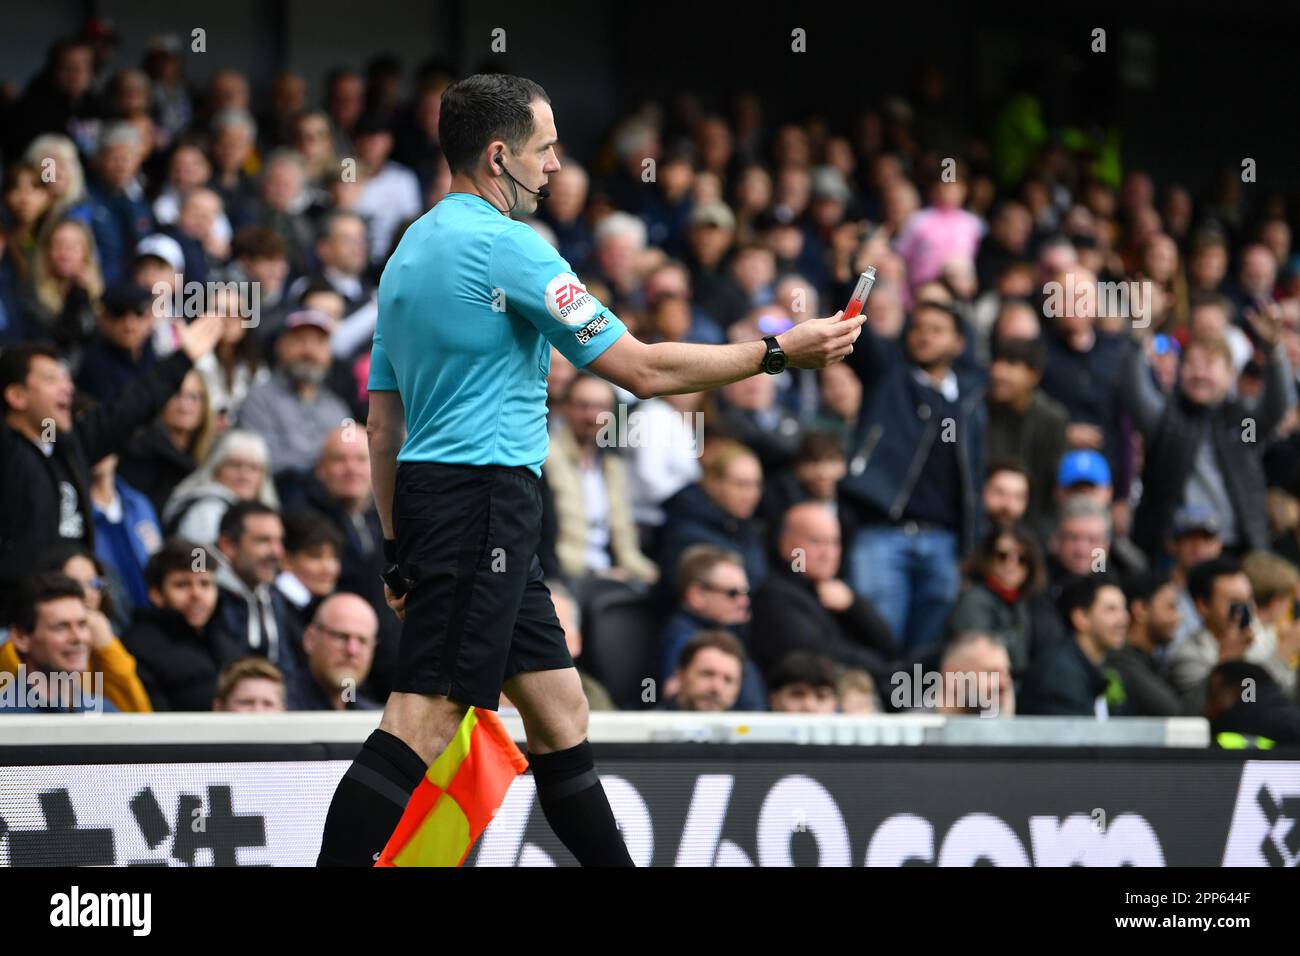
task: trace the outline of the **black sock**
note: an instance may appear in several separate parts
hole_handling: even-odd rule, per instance
[[[634,866],[594,767],[590,743],[585,741],[565,751],[528,756],[542,810],[554,833],[583,866]]]
[[[424,760],[398,737],[382,730],[374,730],[351,766],[340,781],[327,813],[317,866],[373,866],[401,818],[411,794],[427,770]]]

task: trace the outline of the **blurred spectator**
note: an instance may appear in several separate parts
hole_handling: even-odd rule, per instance
[[[1234,660],[1244,660],[1262,666],[1278,679],[1294,686],[1295,676],[1292,660],[1300,650],[1300,629],[1287,629],[1284,642],[1279,644],[1278,635],[1258,626],[1250,580],[1235,558],[1221,557],[1194,566],[1188,574],[1188,588],[1202,623],[1202,629],[1175,645],[1170,652],[1167,665],[1169,680],[1183,697],[1189,713],[1202,713],[1206,700],[1206,680],[1216,664]]]
[[[125,646],[135,656],[141,680],[155,711],[205,711],[211,706],[221,662],[210,625],[219,599],[209,552],[197,543],[180,538],[171,538],[150,558],[145,570],[149,604],[136,610],[132,624],[123,637]]]
[[[553,581],[547,583],[560,625],[564,631],[567,648],[575,663],[589,711],[611,711],[617,709],[605,687],[577,663],[582,654],[583,638],[581,627],[581,610],[571,594],[563,584]]]
[[[69,38],[60,40],[50,45],[43,68],[29,83],[14,111],[12,128],[8,131],[7,141],[19,147],[30,138],[45,132],[58,132],[75,140],[79,149],[89,151],[101,114],[101,106],[94,92],[94,53],[91,45],[79,39]],[[16,151],[6,147],[5,154],[10,155]]]
[[[68,137],[58,134],[45,134],[32,139],[23,155],[24,161],[41,169],[42,179],[52,196],[52,203],[46,218],[47,223],[68,219],[90,226],[94,209],[86,191],[85,175],[76,146]]]
[[[162,533],[157,515],[150,501],[117,474],[118,456],[110,453],[92,467],[89,493],[95,529],[95,551],[101,561],[110,566],[123,586],[126,598],[132,608],[147,605],[147,590],[143,572],[149,556],[162,545]]]
[[[751,587],[758,586],[767,574],[767,562],[760,534],[753,517],[762,494],[762,471],[757,457],[741,444],[729,443],[713,452],[700,482],[688,486],[664,504],[665,524],[659,546],[658,567],[674,568],[684,551],[693,544],[708,543],[737,551],[742,557]]]
[[[1055,528],[1049,539],[1049,555],[1047,563],[1053,598],[1059,597],[1061,585],[1070,578],[1105,571],[1110,539],[1110,518],[1105,507],[1091,498],[1081,496],[1068,501],[1061,507]]]
[[[74,220],[57,221],[45,234],[36,248],[26,306],[34,339],[48,338],[65,353],[74,366],[80,363],[81,350],[94,333],[96,308],[104,287],[93,235],[87,225]]]
[[[838,704],[835,663],[828,658],[809,652],[793,652],[780,661],[772,671],[769,683],[770,711],[792,713],[831,714],[837,712]]]
[[[108,698],[106,683],[101,696],[89,674],[92,668],[92,632],[82,586],[64,573],[55,571],[34,575],[22,583],[12,604],[8,642],[0,646],[0,669],[12,674],[26,676],[14,705],[0,707],[0,714],[35,713],[116,712],[119,708]],[[130,662],[130,655],[123,652],[121,656]]]
[[[228,278],[233,281],[257,283],[259,312],[255,322],[261,339],[271,339],[281,330],[289,309],[289,297],[287,293],[289,266],[283,241],[271,230],[263,227],[251,226],[239,231],[233,238],[231,248],[232,263],[228,271]]]
[[[286,253],[292,272],[299,275],[309,273],[316,265],[313,252],[314,231],[311,220],[326,199],[308,183],[305,166],[297,153],[286,149],[278,149],[270,154],[263,169],[259,192],[260,200],[255,207],[255,219],[276,233],[285,245]],[[236,228],[245,224],[241,219]]]
[[[656,566],[641,552],[627,489],[627,472],[615,446],[621,441],[615,418],[615,397],[611,385],[590,373],[579,373],[570,385],[559,409],[562,417],[551,431],[549,451],[544,470],[553,494],[558,530],[556,549],[562,575],[577,586],[590,576],[629,581],[653,582],[659,576]]]
[[[308,288],[322,283],[337,292],[344,300],[344,315],[349,315],[368,301],[375,294],[375,286],[366,275],[367,263],[367,222],[355,212],[336,211],[327,216],[322,226],[320,236],[315,245],[318,268],[312,274],[304,276],[290,286],[287,294],[291,300],[301,299]],[[386,245],[383,253],[375,258],[375,262],[383,262],[388,250]]]
[[[241,315],[238,295],[229,289],[215,289],[207,300],[205,314],[220,317],[222,333],[214,351],[195,365],[205,381],[211,407],[221,431],[232,426],[237,419],[242,403],[252,388],[269,380],[272,375],[263,363],[260,343],[251,332],[252,324]]]
[[[807,502],[793,506],[785,515],[777,552],[780,559],[754,596],[749,649],[766,678],[791,652],[806,651],[830,658],[838,664],[868,671],[880,687],[888,683],[891,662],[896,650],[890,628],[873,606],[836,576],[841,557],[840,527],[834,515],[819,503]]]
[[[1218,558],[1223,550],[1218,519],[1207,506],[1200,504],[1184,505],[1175,512],[1166,549],[1172,561],[1170,577],[1178,595],[1179,623],[1171,647],[1200,630],[1202,625],[1196,605],[1188,592],[1187,583],[1190,570],[1198,564]],[[1157,656],[1164,662],[1163,648],[1157,648]]]
[[[368,603],[357,595],[340,593],[325,598],[316,610],[302,637],[307,666],[299,669],[288,685],[288,709],[293,710],[382,710],[383,705],[363,695],[359,690],[368,675],[376,644],[378,617]]]
[[[1277,685],[1267,669],[1238,659],[1219,663],[1207,678],[1207,697],[1204,715],[1210,722],[1212,738],[1217,745],[1229,749],[1270,749],[1276,745],[1300,745],[1300,710]]]
[[[982,490],[982,505],[986,519],[994,527],[1007,527],[1021,522],[1026,518],[1031,490],[1030,476],[1024,466],[1013,460],[1003,459],[990,462]]]
[[[255,120],[246,110],[233,108],[218,112],[212,119],[210,125],[212,140],[210,154],[212,158],[213,174],[209,184],[221,197],[225,211],[233,229],[237,230],[253,222],[256,215],[256,190],[248,169],[255,149],[257,129]]]
[[[768,375],[756,375],[723,386],[717,393],[717,415],[713,420],[720,431],[750,448],[758,457],[764,472],[770,474],[788,466],[793,462],[799,441],[800,425],[796,417],[779,403],[775,378]]]
[[[812,421],[810,427],[830,432],[840,438],[842,446],[847,449],[853,436],[862,402],[862,382],[848,363],[836,363],[819,371],[819,392],[821,403],[821,412]]]
[[[958,633],[946,648],[940,663],[940,670],[943,680],[943,691],[938,713],[954,716],[973,716],[1010,719],[1017,713],[1017,693],[1009,654],[1006,645],[987,634],[976,632]]]
[[[372,496],[368,438],[362,426],[344,424],[326,435],[314,471],[290,506],[296,509],[306,509],[325,517],[344,541],[339,554],[341,565],[338,576],[338,589],[360,595],[368,601],[378,614],[380,622],[378,642],[367,690],[376,699],[386,699],[395,666],[400,623],[385,603],[380,573],[385,565],[382,548],[383,532]]]
[[[793,505],[807,501],[816,502],[834,514],[838,509],[837,487],[846,472],[845,454],[842,443],[830,433],[810,430],[803,433],[791,467],[778,473],[766,484],[763,501],[763,510],[773,545],[779,535],[781,519]]]
[[[138,129],[128,124],[119,122],[106,127],[100,139],[96,160],[96,176],[89,185],[92,208],[91,224],[105,282],[112,284],[124,275],[130,253],[138,241],[153,231],[154,222],[139,174],[141,166],[147,154],[147,146]]]
[[[215,712],[257,713],[259,714],[286,712],[287,691],[284,676],[277,666],[262,658],[250,657],[232,661],[221,670],[211,702],[211,710]]]
[[[1128,628],[1129,617],[1123,592],[1111,577],[1102,572],[1075,577],[1065,586],[1059,608],[1068,625],[1070,638],[1042,655],[1035,663],[1026,678],[1019,702],[1019,712],[1023,714],[1094,717],[1123,716],[1128,705],[1127,691],[1119,673],[1107,665],[1108,657],[1123,645]]]
[[[1184,349],[1178,392],[1169,399],[1153,387],[1143,360],[1143,348],[1134,348],[1124,372],[1126,406],[1146,442],[1143,495],[1134,519],[1134,539],[1148,554],[1155,554],[1167,535],[1172,516],[1180,504],[1204,504],[1219,517],[1221,538],[1226,547],[1246,549],[1266,548],[1269,542],[1265,504],[1266,483],[1261,461],[1261,446],[1295,403],[1291,369],[1274,322],[1265,391],[1256,408],[1250,409],[1227,396],[1233,368],[1232,352],[1223,338],[1191,340]]]
[[[151,339],[153,331],[152,292],[128,280],[108,287],[101,302],[97,320],[98,332],[85,349],[76,379],[77,387],[102,402],[110,402],[116,399],[130,382],[151,368],[156,361]]]
[[[1249,580],[1256,605],[1256,624],[1263,644],[1276,643],[1278,647],[1278,658],[1285,664],[1285,668],[1270,665],[1270,671],[1283,692],[1293,697],[1297,688],[1296,669],[1300,661],[1300,625],[1295,620],[1300,574],[1295,565],[1271,552],[1257,551],[1246,555],[1241,564]]]
[[[351,418],[348,406],[323,384],[331,366],[330,337],[335,325],[329,316],[317,310],[302,310],[289,315],[275,345],[277,366],[270,379],[251,388],[239,411],[239,427],[253,430],[268,440],[271,470],[278,478],[286,472],[303,475],[312,469],[323,441],[330,432]]]
[[[175,487],[199,467],[199,462],[205,460],[215,438],[213,418],[203,377],[194,369],[185,376],[178,391],[169,399],[154,422],[137,431],[121,453],[118,472],[125,482],[145,495],[157,514],[161,514]]]
[[[563,166],[549,177],[550,197],[539,210],[539,215],[555,234],[560,254],[578,274],[585,274],[594,266],[594,237],[590,226],[582,214],[587,201],[589,180],[587,172],[577,163],[566,160]]]
[[[987,634],[1007,647],[1012,677],[1019,683],[1037,658],[1045,651],[1039,634],[1034,631],[1031,606],[1033,600],[1045,587],[1046,578],[1043,557],[1031,532],[1021,525],[996,527],[986,535],[982,549],[970,558],[968,574],[969,585],[959,599],[948,622],[949,633],[977,632]]]
[[[1053,318],[1044,332],[1048,358],[1041,384],[1044,391],[1064,407],[1069,417],[1065,442],[1072,448],[1086,448],[1102,452],[1114,468],[1117,464],[1118,441],[1117,402],[1125,343],[1119,337],[1097,328],[1097,278],[1079,266],[1053,274],[1048,285],[1056,284],[1057,294],[1044,300],[1044,314]]]
[[[213,631],[220,658],[224,663],[252,653],[274,662],[290,680],[299,665],[296,657],[300,652],[301,633],[294,632],[291,614],[284,597],[272,586],[283,562],[283,526],[278,513],[257,501],[242,501],[229,509],[223,516],[215,554],[217,560],[216,577],[219,594],[218,606],[213,622]]]
[[[676,609],[665,625],[658,649],[659,672],[666,696],[672,696],[676,688],[675,672],[683,650],[693,637],[701,631],[725,631],[743,641],[750,618],[750,587],[740,555],[733,551],[707,544],[692,545],[684,551],[676,567],[675,581],[678,599]],[[746,657],[736,705],[737,709],[762,709],[765,704],[763,680],[756,664]]]
[[[700,459],[703,452],[702,441],[704,414],[701,409],[706,393],[689,393],[655,398],[639,403],[636,409],[644,434],[658,438],[629,448],[629,485],[635,521],[654,538],[665,522],[664,504],[701,477]],[[654,548],[647,545],[646,552],[653,552]]]
[[[985,419],[979,382],[952,368],[964,345],[960,322],[950,307],[932,300],[917,304],[907,330],[903,352],[864,326],[850,361],[864,383],[863,405],[841,498],[842,518],[857,529],[849,552],[854,589],[878,608],[904,652],[937,643],[960,584],[959,556],[973,547],[981,519],[978,489],[982,473]]]
[[[939,277],[947,263],[956,258],[973,264],[985,228],[979,218],[963,208],[967,195],[966,168],[953,169],[954,179],[938,178],[930,186],[930,205],[909,218],[894,246],[906,262],[913,289],[923,283]]]
[[[1049,528],[1054,514],[1054,505],[1050,495],[1059,462],[1066,448],[1066,431],[1068,416],[1065,409],[1039,389],[1047,356],[1041,339],[994,339],[987,395],[988,417],[987,453],[990,459],[1014,458],[1024,463],[1030,482],[1029,523],[1043,534]]]
[[[269,474],[269,453],[265,440],[256,432],[233,430],[223,435],[199,468],[176,486],[162,514],[166,536],[179,535],[206,545],[215,544],[223,516],[230,507],[238,502],[257,501],[270,508],[278,508],[279,501]]]
[[[343,546],[342,535],[324,518],[313,513],[287,513],[284,518],[284,553],[283,568],[275,578],[275,587],[286,600],[293,616],[295,629],[302,630],[312,618],[323,601],[336,591],[341,567],[340,556]]]
[[[116,403],[89,409],[74,419],[72,412],[73,383],[56,350],[44,345],[13,346],[0,353],[0,397],[3,401],[4,423],[0,430],[0,460],[6,463],[0,474],[0,542],[0,609],[7,605],[10,590],[25,571],[27,561],[56,542],[71,540],[93,546],[94,538],[89,499],[90,464],[120,449],[135,429],[151,419],[175,391],[194,360],[211,348],[219,328],[213,322],[196,322],[186,327],[183,349],[134,382]]]
[[[1162,675],[1154,654],[1156,648],[1167,646],[1173,640],[1179,625],[1178,591],[1167,574],[1149,573],[1130,580],[1125,589],[1130,615],[1130,623],[1125,644],[1112,655],[1111,662],[1122,678],[1129,695],[1132,715],[1152,717],[1172,717],[1184,714],[1184,704],[1176,690]]]
[[[849,669],[842,672],[836,684],[836,695],[839,701],[839,709],[841,713],[860,715],[879,714],[881,709],[875,682],[867,672],[855,669]]]
[[[695,635],[683,648],[674,675],[677,690],[661,702],[660,709],[670,711],[698,711],[719,712],[729,710],[736,702],[739,693],[745,656],[743,647],[734,636],[724,631],[704,631]]]
[[[366,218],[369,228],[369,255],[372,262],[383,264],[392,246],[396,230],[402,223],[419,217],[425,210],[419,183],[412,170],[390,158],[393,147],[393,130],[390,120],[382,114],[372,113],[361,117],[354,128],[352,136],[356,154],[361,188],[360,195],[353,209]]]

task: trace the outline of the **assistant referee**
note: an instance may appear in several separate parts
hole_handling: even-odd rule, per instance
[[[442,95],[438,137],[453,176],[450,193],[408,229],[382,273],[369,381],[370,407],[367,425],[374,489],[389,558],[389,603],[403,620],[395,682],[381,722],[341,781],[328,811],[318,864],[372,866],[427,768],[445,747],[470,706],[496,711],[502,690],[522,715],[539,802],[552,830],[583,866],[632,866],[595,769],[587,737],[587,704],[537,559],[542,513],[539,478],[548,449],[546,387],[551,348],[642,398],[710,389],[759,373],[825,366],[849,355],[864,317],[813,319],[765,341],[726,345],[644,344],[628,333],[620,319],[588,292],[565,260],[520,218],[535,212],[549,175],[559,170],[556,126],[546,91],[529,79],[497,74],[469,76]]]

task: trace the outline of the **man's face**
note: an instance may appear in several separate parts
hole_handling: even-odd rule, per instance
[[[802,556],[803,571],[809,580],[815,582],[828,581],[836,575],[841,559],[841,537],[838,519],[828,510],[821,508],[802,508],[787,519],[787,526],[781,542],[781,551],[786,560],[792,563]]]
[[[377,619],[359,600],[337,599],[326,604],[315,621],[304,631],[303,640],[311,671],[319,683],[328,690],[355,691],[368,675],[372,664],[377,637]]]
[[[236,573],[249,586],[271,583],[280,570],[283,559],[283,528],[279,515],[267,514],[253,514],[245,517],[242,535],[236,543],[222,536],[219,543],[221,550],[231,562]]]
[[[1171,582],[1162,587],[1152,595],[1147,604],[1147,630],[1150,640],[1156,644],[1167,644],[1173,640],[1180,623],[1180,613],[1178,603],[1178,591]]]
[[[358,275],[366,268],[368,253],[364,222],[350,215],[337,218],[333,223],[329,235],[322,240],[319,251],[323,264],[349,275]]]
[[[762,494],[762,479],[761,466],[756,458],[744,454],[732,460],[721,477],[706,477],[703,483],[708,494],[723,510],[733,517],[747,521],[756,509]]]
[[[323,380],[331,364],[330,336],[317,326],[306,325],[283,332],[275,344],[279,363],[293,381],[319,384]]]
[[[15,627],[12,631],[12,640],[30,670],[46,672],[81,672],[90,667],[90,634],[86,604],[82,599],[75,597],[63,597],[41,603],[37,607],[35,628],[30,634]]]
[[[1186,570],[1197,564],[1219,557],[1222,551],[1222,539],[1216,534],[1201,530],[1195,530],[1182,535],[1173,540],[1170,549],[1176,564],[1179,568]]]
[[[947,366],[962,352],[963,338],[957,331],[952,317],[937,309],[922,307],[915,313],[906,337],[908,355],[915,364],[926,370]]]
[[[336,549],[329,543],[317,547],[286,554],[284,560],[284,567],[300,580],[314,597],[322,598],[334,593],[341,569],[341,563]]]
[[[1208,245],[1196,251],[1190,258],[1189,271],[1193,286],[1202,289],[1216,289],[1226,275],[1228,263],[1226,249],[1219,245]]]
[[[1265,246],[1252,246],[1243,254],[1240,275],[1243,289],[1254,297],[1264,298],[1270,296],[1276,281],[1277,267],[1271,252]]]
[[[99,326],[102,333],[111,343],[133,355],[138,354],[153,331],[153,319],[148,307],[140,309],[132,309],[121,315],[105,313],[100,317]]]
[[[11,385],[6,391],[6,400],[11,415],[15,416],[33,431],[44,432],[48,423],[52,422],[58,431],[65,431],[71,428],[72,422],[71,412],[74,389],[72,379],[63,363],[45,356],[32,357],[26,381],[21,385]]]
[[[678,702],[681,710],[716,712],[729,710],[735,703],[739,695],[742,671],[741,661],[734,656],[714,648],[705,648],[696,654],[688,667],[681,672],[680,688],[678,692]]]
[[[1107,544],[1105,522],[1102,517],[1081,516],[1062,522],[1055,536],[1056,555],[1067,573],[1078,575],[1091,573],[1094,559],[1104,553]]]
[[[1226,633],[1231,625],[1230,612],[1232,605],[1239,603],[1244,604],[1251,608],[1253,615],[1254,607],[1253,594],[1248,577],[1243,573],[1216,576],[1213,583],[1210,601],[1196,600],[1196,606],[1206,627],[1217,638]]]
[[[249,677],[240,680],[230,692],[221,710],[228,712],[251,713],[272,713],[285,711],[285,689],[284,684],[264,678]]]
[[[155,606],[180,613],[191,628],[200,629],[206,626],[215,611],[218,598],[218,593],[212,573],[208,571],[173,571],[165,574],[161,588],[150,589],[149,597]]]
[[[222,211],[221,199],[209,189],[194,190],[186,199],[180,213],[178,223],[181,230],[190,238],[201,241],[211,233]]]
[[[1096,646],[1108,651],[1116,650],[1122,646],[1126,637],[1129,624],[1129,616],[1124,595],[1120,588],[1107,585],[1098,590],[1092,605],[1085,614],[1082,610],[1074,612],[1075,627],[1079,627],[1079,618],[1086,618],[1081,633],[1088,635]]]
[[[507,147],[504,165],[506,170],[528,189],[535,191],[548,184],[549,175],[556,172],[562,167],[554,149],[558,136],[551,105],[539,99],[532,102],[534,122],[532,135],[517,154]],[[516,188],[507,177],[501,176],[501,187],[507,199],[519,196],[511,216],[524,217],[537,212],[539,198],[523,188]]]
[[[336,500],[351,504],[369,503],[371,475],[367,435],[360,427],[352,428],[346,427],[332,433],[323,446],[316,474],[329,495]]]
[[[823,501],[831,501],[835,496],[838,483],[846,475],[846,463],[842,457],[833,457],[819,460],[798,462],[794,467],[795,474],[798,481],[814,500]]]
[[[78,45],[67,48],[62,54],[55,65],[53,78],[57,88],[71,98],[79,97],[90,89],[94,75],[94,58],[92,48],[88,45]]]
[[[685,602],[686,608],[699,617],[719,625],[729,627],[748,622],[750,615],[750,605],[748,579],[744,568],[729,561],[723,561],[714,565],[704,576],[702,580],[689,586],[686,591]]]
[[[989,477],[985,483],[983,491],[983,507],[988,517],[992,522],[1003,525],[1013,524],[1021,519],[1027,511],[1029,496],[1029,482],[1023,474],[1011,471],[998,471]]]
[[[992,362],[989,370],[988,395],[992,405],[1017,405],[1028,399],[1032,395],[1040,380],[1040,374],[1030,366],[1023,363],[997,359]]]
[[[215,163],[220,170],[232,173],[242,167],[251,151],[253,144],[251,132],[248,127],[240,123],[230,123],[217,131],[213,141],[212,153]]]
[[[594,446],[602,428],[607,426],[614,403],[613,390],[603,380],[583,379],[574,383],[564,407],[565,419],[580,447]]]
[[[105,147],[99,154],[98,158],[101,174],[108,183],[119,188],[125,187],[136,175],[142,158],[141,151],[136,145],[123,142]]]
[[[1212,406],[1218,404],[1226,394],[1231,382],[1232,369],[1221,353],[1191,343],[1184,352],[1181,370],[1181,386],[1188,399],[1201,406]]]
[[[830,686],[808,684],[803,681],[785,686],[769,695],[770,709],[775,712],[828,714],[837,712],[837,696],[834,688]]]

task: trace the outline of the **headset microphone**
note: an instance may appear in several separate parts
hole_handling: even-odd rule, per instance
[[[551,192],[545,185],[536,190],[531,189],[518,181],[504,166],[502,157],[499,153],[496,159],[499,170],[507,176],[517,187],[521,188],[543,200],[549,198]]]

